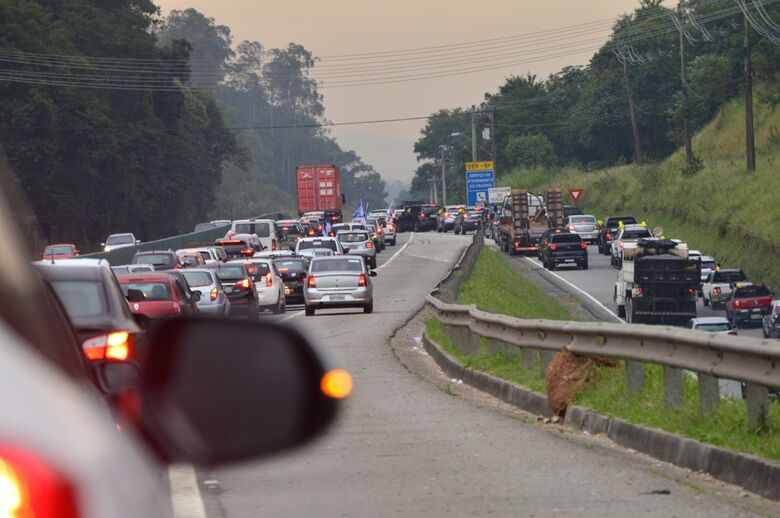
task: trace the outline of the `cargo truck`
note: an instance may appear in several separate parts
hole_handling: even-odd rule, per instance
[[[324,211],[324,218],[332,224],[342,222],[342,206],[345,200],[340,188],[340,169],[335,165],[304,165],[296,167],[297,196],[299,217],[308,212]]]
[[[546,201],[542,196],[531,193],[526,189],[512,189],[509,196],[505,198],[499,213],[499,223],[497,227],[497,240],[500,248],[511,255],[519,253],[534,254],[538,252],[540,238],[548,228],[562,228],[564,219],[561,188],[549,188],[546,194]]]
[[[657,238],[644,238],[634,242],[626,242],[623,249],[623,259],[614,290],[613,297],[618,309],[618,316],[624,317],[628,323],[650,323],[674,325],[680,325],[697,316],[696,303],[698,285],[700,281],[700,263],[697,258],[689,257],[687,243]]]

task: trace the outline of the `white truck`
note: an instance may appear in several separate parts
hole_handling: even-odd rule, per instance
[[[735,284],[739,282],[748,282],[747,277],[743,271],[738,269],[722,269],[716,268],[705,281],[702,286],[702,296],[704,306],[710,306],[714,309],[720,309],[724,308],[727,301]]]
[[[655,323],[677,325],[686,323],[691,318],[696,318],[696,291],[700,281],[700,263],[697,259],[689,258],[687,243],[657,238],[642,238],[635,242],[625,242],[622,251],[623,258],[613,296],[617,309],[618,316],[625,318],[628,323]]]

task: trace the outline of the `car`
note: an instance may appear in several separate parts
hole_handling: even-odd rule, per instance
[[[398,232],[412,231],[419,232],[436,229],[439,207],[435,205],[413,203],[404,206],[400,215],[396,217],[396,228]]]
[[[337,257],[316,257],[311,261],[304,290],[305,316],[314,316],[316,309],[361,307],[365,313],[373,313],[373,289],[371,278],[377,275],[376,271],[368,269],[363,258],[349,255]]]
[[[303,217],[299,220],[303,227],[304,233],[304,237],[314,237],[321,236],[323,231],[321,220],[311,217],[307,218]]]
[[[230,304],[229,316],[234,316],[239,315],[244,316],[251,320],[255,320],[259,317],[259,313],[257,293],[257,289],[251,275],[243,261],[236,261],[210,267],[216,273],[224,292],[228,297]]]
[[[624,243],[632,242],[636,242],[640,239],[645,238],[653,238],[652,234],[645,224],[630,224],[628,225],[621,225],[617,234],[610,243],[611,257],[611,267],[618,269],[621,267],[623,258],[622,252]]]
[[[106,260],[84,259],[70,259],[58,262],[40,261],[35,263],[36,268],[54,291],[68,315],[76,331],[84,356],[91,361],[116,361],[133,360],[142,365],[145,361],[148,353],[148,341],[145,329],[148,323],[144,317],[135,317],[132,312],[118,283]]]
[[[303,291],[310,262],[308,258],[299,256],[292,256],[290,257],[280,257],[272,259],[275,266],[284,284],[284,292],[285,298],[288,303],[293,303],[300,304],[304,303]],[[332,253],[329,249],[328,252]]]
[[[699,297],[703,297],[703,286],[704,282],[708,279],[709,275],[717,268],[717,261],[713,257],[701,255],[700,257],[701,277],[701,282],[697,291]]]
[[[205,261],[200,253],[196,252],[188,252],[190,253],[176,254],[182,268],[191,268],[200,266],[205,265]]]
[[[376,220],[376,222],[381,228],[383,232],[384,243],[393,246],[396,244],[396,234],[395,225],[389,220],[391,219],[386,212],[384,214],[379,211],[372,211],[370,214],[370,220]]]
[[[141,243],[132,233],[120,233],[109,235],[101,245],[104,249],[104,252],[108,252],[115,249],[133,246],[135,246]]]
[[[117,276],[117,280],[125,296],[129,302],[132,313],[145,315],[151,320],[163,319],[181,316],[193,316],[198,314],[197,302],[200,298],[200,292],[195,292],[189,296],[190,289],[175,277],[162,272],[153,273],[136,273]]]
[[[459,212],[456,217],[453,228],[455,234],[465,234],[471,230],[476,231],[481,227],[482,221],[482,211],[472,208]]]
[[[437,225],[436,230],[439,232],[447,232],[454,229],[455,218],[456,218],[460,209],[466,207],[463,205],[448,205],[443,207],[442,211],[437,214]]]
[[[250,258],[245,260],[235,261],[231,261],[227,263],[229,265],[238,263],[245,265],[250,275],[255,290],[258,311],[269,311],[274,314],[286,313],[286,306],[285,287],[281,276],[271,259],[259,258]]]
[[[237,237],[232,237],[228,238],[221,238],[216,240],[215,245],[223,250],[227,260],[231,260],[239,258],[244,258],[252,256],[259,251],[249,243],[248,240]]]
[[[181,272],[187,283],[190,289],[194,293],[198,293],[196,302],[200,314],[204,315],[224,317],[228,316],[230,311],[230,302],[225,293],[215,271],[207,268],[191,268]]]
[[[588,254],[587,245],[578,234],[562,232],[550,234],[548,241],[542,253],[542,260],[544,267],[550,270],[555,270],[557,266],[563,264],[570,265],[574,265],[584,270],[588,270]]]
[[[770,304],[769,310],[762,320],[762,333],[765,338],[780,338],[780,300],[773,300]]]
[[[377,242],[378,246],[378,251],[384,251],[386,247],[385,228],[380,222],[379,218],[368,218],[366,222],[367,230],[371,231],[371,225],[375,230],[371,233],[376,235]]]
[[[65,259],[74,257],[78,257],[80,253],[75,244],[53,244],[45,247],[40,256],[41,259],[54,260]]]
[[[733,287],[737,283],[749,281],[746,275],[741,269],[726,269],[716,268],[702,285],[702,297],[704,306],[710,306],[714,309],[719,309],[724,306],[729,297]]]
[[[636,224],[638,223],[635,217],[631,216],[619,216],[615,217],[608,217],[603,221],[598,221],[599,228],[599,232],[596,244],[597,244],[599,254],[610,255],[611,251],[611,242],[617,234],[621,224],[626,225]]]
[[[724,317],[699,317],[690,319],[687,325],[688,329],[696,330],[716,334],[738,335],[737,331],[728,319]]]
[[[348,255],[358,255],[364,258],[368,267],[374,269],[378,266],[376,256],[377,252],[377,248],[372,238],[367,231],[362,231],[358,230],[352,231],[342,230],[337,233],[336,238]]]
[[[131,264],[136,265],[141,264],[148,265],[152,265],[156,271],[161,271],[177,269],[183,267],[183,265],[179,258],[173,250],[169,250],[165,251],[148,251],[138,252],[132,257]]]
[[[143,272],[151,272],[155,271],[154,265],[149,264],[131,264],[127,265],[110,266],[112,271],[115,275],[121,275],[130,273]]]
[[[366,225],[360,221],[353,221],[346,223],[337,223],[332,225],[328,233],[328,237],[335,237],[336,233],[343,230],[366,230]]]
[[[598,238],[599,229],[596,217],[592,215],[577,214],[566,217],[564,223],[564,227],[571,233],[576,233],[580,235],[583,241],[590,243],[596,243]]]
[[[380,228],[376,225],[372,223],[368,222],[365,224],[366,230],[369,234],[374,244],[375,248],[377,254],[381,252],[384,248],[384,239],[383,234],[380,234]]]
[[[216,264],[220,262],[220,257],[218,254],[216,247],[198,247],[196,248],[189,248],[179,249],[175,251],[177,256],[181,256],[187,254],[199,254],[203,260],[203,264]]]
[[[319,237],[317,238],[306,238],[299,240],[296,244],[296,248],[295,252],[300,255],[307,255],[313,257],[314,253],[311,249],[320,249],[325,248],[330,249],[335,255],[342,255],[344,251],[339,242],[334,237]]]
[[[279,237],[278,248],[282,250],[286,249],[290,250],[295,248],[295,244],[297,240],[305,236],[305,232],[301,223],[296,220],[280,220],[276,222],[276,229]]]
[[[726,311],[726,317],[731,322],[734,327],[739,328],[749,322],[754,323],[761,323],[765,315],[769,314],[771,305],[774,295],[767,287],[761,284],[741,283],[737,283],[731,293],[725,305]]]
[[[279,249],[280,238],[276,229],[276,221],[272,219],[248,219],[244,220],[236,220],[231,223],[231,231],[236,235],[246,234],[250,235],[254,235],[258,238],[264,249],[274,251]]]

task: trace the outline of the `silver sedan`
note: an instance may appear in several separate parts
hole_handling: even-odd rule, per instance
[[[377,260],[376,255],[378,250],[373,239],[366,230],[362,230],[348,231],[342,230],[336,233],[336,239],[340,244],[346,253],[350,255],[358,255],[364,258],[367,264],[370,268],[375,269],[377,265]]]
[[[362,307],[365,313],[373,313],[373,290],[371,278],[377,275],[375,271],[367,268],[364,259],[358,256],[336,256],[332,257],[316,257],[311,261],[306,284],[304,288],[305,314],[312,317],[316,309],[333,308]]]
[[[211,269],[197,268],[180,270],[193,292],[199,291],[201,295],[197,303],[200,314],[205,315],[219,316],[223,317],[229,314],[230,308],[230,302],[223,290],[215,271]]]

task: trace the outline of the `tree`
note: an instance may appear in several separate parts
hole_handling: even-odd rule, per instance
[[[510,137],[509,141],[506,147],[505,154],[514,166],[532,167],[538,166],[547,167],[552,167],[556,164],[557,160],[553,146],[549,139],[545,135],[537,134],[533,135],[516,136]]]

